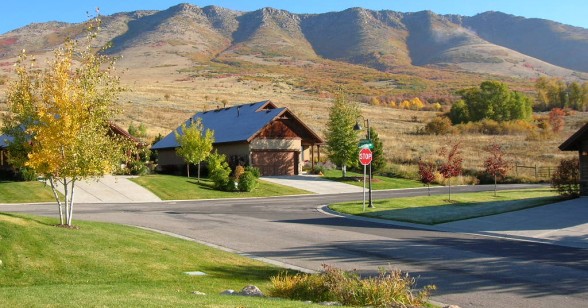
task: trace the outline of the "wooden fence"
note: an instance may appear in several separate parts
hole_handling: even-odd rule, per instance
[[[552,175],[556,168],[552,166],[539,166],[535,165],[533,166],[515,165],[515,170],[516,176],[527,176],[534,177],[537,179],[550,179]]]

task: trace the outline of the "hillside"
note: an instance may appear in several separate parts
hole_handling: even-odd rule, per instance
[[[342,89],[356,99],[376,97],[399,101],[416,97],[444,105],[455,97],[455,90],[479,85],[481,81],[493,79],[505,82],[513,89],[533,94],[533,80],[540,76],[553,76],[568,80],[588,81],[588,30],[539,19],[527,19],[497,12],[488,12],[474,16],[440,15],[427,11],[408,13],[351,8],[344,11],[321,14],[295,14],[281,10],[266,8],[251,12],[240,12],[214,6],[200,7],[188,4],[180,4],[163,11],[136,11],[104,16],[99,45],[112,44],[106,52],[117,58],[123,84],[132,91],[124,93],[121,100],[123,114],[116,120],[124,126],[133,123],[146,123],[151,136],[168,132],[193,113],[214,108],[222,103],[235,104],[270,99],[281,106],[286,106],[322,135],[333,92]],[[430,111],[416,112],[363,104],[363,113],[378,130],[392,160],[400,162],[435,152],[435,146],[445,142],[434,136],[416,136],[414,132],[437,113]],[[41,61],[68,37],[81,37],[86,25],[52,22],[31,25],[0,35],[0,112],[6,108],[2,101],[19,52],[24,49]],[[539,146],[549,153],[555,153],[565,134],[552,140],[529,144],[522,135],[505,137],[524,164],[542,161],[551,164],[567,154],[529,153],[525,149]],[[476,158],[491,136],[473,137],[465,153]],[[568,134],[582,118],[581,114],[569,120]]]

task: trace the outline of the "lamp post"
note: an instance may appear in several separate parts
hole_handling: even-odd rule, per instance
[[[368,171],[369,169],[368,177],[369,181],[368,182],[368,197],[368,208],[374,208],[372,200],[372,164],[371,160],[368,166]],[[370,129],[369,123],[369,119],[364,118],[363,116],[359,116],[356,120],[356,123],[353,128],[356,131],[362,130],[362,128],[360,124],[357,120],[361,117],[362,118],[367,130],[366,136],[370,143],[371,143]],[[365,203],[365,194],[364,196],[364,205]],[[364,185],[364,190],[365,188],[365,183]],[[364,172],[364,176],[365,178],[365,174]]]

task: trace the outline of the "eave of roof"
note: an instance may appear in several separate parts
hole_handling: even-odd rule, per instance
[[[588,123],[587,123],[582,127],[559,146],[559,149],[563,151],[576,151],[580,150],[580,144],[581,140],[586,139],[588,139]]]

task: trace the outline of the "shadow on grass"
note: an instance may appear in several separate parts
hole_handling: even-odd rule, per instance
[[[20,219],[29,221],[40,224],[40,225],[51,226],[58,226],[59,224],[59,220],[54,218],[48,217],[42,217],[24,214],[17,214],[0,212],[0,216],[5,216],[17,219]]]
[[[212,184],[208,183],[205,182],[201,180],[199,183],[197,180],[187,180],[188,183],[196,185],[201,189],[206,190],[215,190],[215,189]]]

